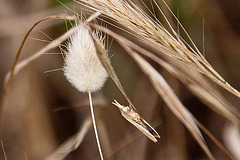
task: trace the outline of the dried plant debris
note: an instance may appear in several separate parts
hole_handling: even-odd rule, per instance
[[[28,31],[24,37],[21,44],[19,48],[16,56],[14,62],[14,64],[11,69],[6,75],[4,81],[5,81],[4,86],[4,90],[2,94],[1,106],[0,113],[0,121],[2,118],[5,106],[6,99],[8,94],[8,90],[11,83],[11,81],[16,74],[26,67],[32,62],[36,60],[50,50],[57,47],[63,42],[71,35],[75,32],[76,28],[76,27],[73,28],[68,31],[61,36],[50,43],[49,44],[38,51],[31,56],[25,59],[20,62],[18,62],[20,55],[26,41],[29,35],[32,31],[39,23],[49,19],[59,19],[59,16],[62,17],[61,19],[77,20],[75,18],[77,17],[73,16],[68,17],[70,16],[62,15],[63,14],[59,15],[46,17],[36,22]],[[90,22],[102,13],[98,12],[97,12],[93,14],[85,21],[84,20],[84,24]]]
[[[114,26],[123,30],[130,34],[131,38],[137,41],[130,41],[117,33],[115,29],[113,32],[107,28],[94,24],[88,24],[106,33],[116,40],[132,57],[140,68],[147,76],[155,89],[178,119],[184,124],[202,148],[207,155],[209,159],[214,159],[198,127],[197,120],[181,102],[166,81],[161,75],[146,59],[146,57],[156,62],[189,88],[188,89],[213,110],[217,112],[234,123],[235,128],[234,133],[237,133],[237,127],[240,123],[240,115],[238,110],[231,105],[221,94],[211,81],[212,81],[229,91],[234,95],[240,98],[240,93],[232,87],[216,72],[199,51],[185,30],[177,19],[176,20],[187,35],[192,44],[187,44],[173,28],[155,0],[151,0],[159,10],[167,22],[170,31],[165,28],[158,20],[155,14],[148,15],[131,0],[77,0],[82,4],[97,12],[90,17],[87,21],[83,22],[85,24],[96,18],[101,14],[116,22]],[[68,69],[75,63],[78,67],[82,65],[79,62],[80,55],[74,53],[71,61],[66,53],[64,69],[67,79],[80,91],[85,92],[89,92],[90,103],[91,101],[91,96],[90,92],[96,91],[102,87],[108,75],[111,77],[128,102],[129,106],[124,106],[114,100],[113,104],[117,106],[123,117],[136,127],[150,139],[155,143],[160,136],[139,114],[124,90],[111,64],[101,39],[92,32],[90,27],[78,26],[73,28],[54,41],[50,43],[45,47],[37,52],[32,56],[17,64],[17,62],[23,46],[31,30],[39,23],[47,19],[57,18],[66,19],[75,19],[75,17],[61,16],[54,17],[50,16],[41,20],[34,25],[25,36],[17,55],[12,70],[7,74],[3,97],[2,106],[4,106],[8,88],[12,78],[21,70],[31,62],[35,60],[49,50],[57,46],[73,34],[72,39],[76,36],[76,32],[80,33],[80,30],[84,33],[80,39],[87,38],[86,43],[92,45],[90,46],[94,51],[95,55],[88,60],[90,65],[93,59],[98,69],[105,72],[99,77],[103,78],[101,82],[97,81],[97,77],[90,80],[89,75],[82,77],[81,71],[77,70],[74,74],[67,74],[76,68]],[[57,157],[52,159],[62,159],[77,148],[81,143],[83,138],[90,126],[90,120],[86,120],[86,130],[79,131],[78,134],[72,137],[64,143],[50,156]],[[235,151],[236,145],[234,140],[239,139],[239,134],[233,137],[231,129],[227,128],[227,132],[225,137],[230,144],[228,146],[230,150]],[[77,48],[71,48],[74,42],[68,44],[68,53]],[[84,65],[81,68],[88,72],[91,67]],[[91,83],[98,86],[81,85],[81,81],[85,84]],[[162,0],[166,5],[170,12],[171,12],[164,0]],[[240,157],[237,153],[234,157]],[[232,150],[230,145],[234,145]],[[93,113],[93,108],[91,103],[92,111]],[[0,110],[1,115],[3,111]],[[99,73],[98,71],[93,73]]]
[[[100,44],[96,41],[94,37],[92,37],[94,41],[96,49],[96,52],[99,58],[99,59],[111,78],[129,103],[129,106],[125,107],[121,105],[116,101],[113,104],[117,106],[120,110],[124,118],[125,118],[142,132],[152,140],[152,141],[157,142],[157,139],[155,138],[160,138],[159,134],[138,114],[137,110],[134,106],[130,99],[127,95],[125,91],[112,66],[108,58]],[[124,110],[122,109],[125,108]],[[124,111],[124,115],[123,113]]]
[[[53,152],[49,156],[44,159],[47,160],[61,160],[65,158],[69,153],[74,151],[79,147],[86,135],[90,128],[92,123],[91,124],[91,119],[89,116],[84,122],[82,126],[76,134],[72,136],[63,143]]]
[[[154,142],[157,142],[157,138],[160,138],[159,134],[155,131],[155,129],[148,124],[133,108],[131,104],[128,106],[124,106],[120,104],[115,100],[111,103],[117,106],[123,117],[127,120],[137,128],[150,139]]]
[[[163,94],[161,88],[163,87],[166,89],[160,82],[159,78],[161,75],[153,69],[151,65],[147,69],[143,61],[143,57],[137,57],[137,55],[143,54],[157,63],[162,66],[187,86],[191,92],[209,107],[234,123],[240,124],[239,111],[235,108],[225,99],[223,97],[216,87],[212,84],[211,80],[230,92],[235,96],[240,97],[239,92],[228,84],[211,66],[197,48],[181,24],[180,25],[187,35],[192,43],[191,45],[185,42],[173,29],[170,23],[155,0],[153,1],[162,14],[172,31],[168,31],[156,18],[154,20],[130,0],[80,0],[80,3],[83,3],[90,8],[101,13],[117,23],[119,26],[133,37],[137,38],[137,42],[130,41],[115,32],[103,27],[97,25],[93,26],[101,30],[111,36],[134,58],[140,67],[150,79],[156,89],[177,117],[181,120],[194,136],[206,153],[210,159],[214,159],[205,142],[194,120],[194,118],[191,114],[181,102],[176,105],[173,104],[179,100],[173,102],[172,98],[176,99],[177,98],[175,94],[170,98],[169,95]],[[137,44],[143,44],[144,47],[141,47]],[[115,78],[110,74],[111,78]],[[168,7],[164,0],[163,0],[167,7]],[[129,104],[133,104],[130,101]],[[182,113],[188,113],[186,115]]]
[[[164,79],[159,72],[158,72],[145,60],[140,56],[132,52],[133,54],[133,58],[135,59],[139,66],[148,77],[156,90],[163,99],[168,106],[172,111],[178,118],[189,130],[193,136],[205,152],[210,159],[215,159],[211,153],[195,121],[194,117],[189,111],[181,102],[177,97],[174,92],[168,84]]]
[[[190,67],[204,74],[216,83],[238,97],[240,97],[240,93],[224,80],[212,67],[207,61],[194,44],[191,39],[190,40],[192,43],[193,47],[186,43],[173,29],[170,23],[167,19],[160,7],[155,0],[153,1],[167,22],[170,28],[173,35],[158,21],[155,16],[156,21],[154,20],[141,9],[130,0],[80,0],[75,2],[83,3],[90,8],[100,12],[116,22],[118,24],[119,24],[130,33],[135,36],[138,40],[158,50],[158,56],[167,56],[172,57]],[[180,25],[185,32],[185,30],[180,23]],[[168,7],[166,3],[164,4]],[[170,13],[172,11],[169,9]],[[188,35],[189,38],[191,37]]]

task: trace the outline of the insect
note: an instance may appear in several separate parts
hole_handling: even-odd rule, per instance
[[[150,139],[154,142],[157,142],[157,138],[160,138],[159,134],[155,131],[155,129],[148,124],[134,109],[131,104],[128,106],[124,106],[120,104],[115,100],[111,103],[117,106],[121,113],[123,117],[136,127],[138,129]]]

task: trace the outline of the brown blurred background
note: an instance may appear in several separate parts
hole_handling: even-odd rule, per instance
[[[65,78],[62,71],[43,73],[49,70],[62,68],[63,60],[62,55],[44,55],[23,70],[13,79],[7,99],[1,140],[8,160],[19,160],[26,159],[33,160],[44,159],[69,137],[76,133],[90,113],[87,94],[79,93]],[[112,55],[111,62],[121,81],[123,86],[144,119],[154,126],[162,138],[156,144],[152,142],[120,116],[120,112],[111,103],[113,99],[117,99],[121,104],[128,104],[110,78],[106,83],[105,87],[99,92],[94,94],[96,117],[103,150],[105,157],[111,160],[155,160],[160,159],[193,160],[207,159],[203,152],[186,129],[176,118],[165,105],[143,73],[139,69],[134,62],[119,45],[113,42],[108,53]],[[210,64],[233,86],[240,91],[240,0],[167,0],[175,15],[179,10],[179,18],[202,53],[203,51],[203,20],[204,18],[205,55]],[[3,87],[4,77],[11,67],[18,48],[24,35],[34,22],[46,16],[67,12],[72,15],[70,11],[55,0],[1,0],[0,5],[0,77],[1,93]],[[223,118],[209,109],[198,100],[177,80],[161,68],[158,68],[181,100],[196,117],[223,143],[224,139],[223,133],[228,122]],[[22,51],[20,61],[32,55],[51,41],[63,34],[67,30],[64,20],[49,20],[39,25],[30,36]],[[87,160],[100,159],[92,126],[79,148],[66,158],[70,160],[81,159]],[[217,159],[228,159],[225,155],[208,137],[204,135],[211,151]],[[219,89],[233,105],[239,109],[240,100],[224,90]],[[69,0],[60,1],[76,12],[80,12],[81,6]],[[176,29],[178,25],[164,6],[163,9]],[[60,53],[59,49],[57,48],[50,53]],[[0,159],[4,159],[4,154],[0,150]],[[160,20],[165,24],[158,12],[156,13]],[[161,0],[158,0],[160,5],[163,6]],[[145,3],[150,6],[149,0]],[[51,38],[46,37],[43,32]]]

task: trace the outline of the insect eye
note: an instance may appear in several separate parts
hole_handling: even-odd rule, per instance
[[[129,107],[125,107],[121,110],[124,112],[129,112],[130,111]]]

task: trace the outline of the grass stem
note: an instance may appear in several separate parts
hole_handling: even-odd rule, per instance
[[[95,118],[94,113],[92,101],[91,92],[88,92],[89,96],[89,100],[90,104],[91,114],[93,123],[94,129],[95,134],[98,147],[99,152],[100,154],[101,160],[104,160],[102,152],[100,143],[97,130]]]

